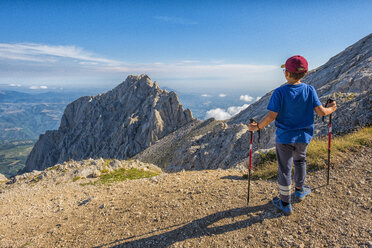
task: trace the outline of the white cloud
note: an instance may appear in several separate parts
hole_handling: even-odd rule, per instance
[[[200,96],[205,97],[211,97],[211,95],[207,94],[203,94]]]
[[[45,86],[30,86],[29,89],[34,90],[42,89],[46,89],[49,87]]]
[[[95,62],[79,62],[79,64],[84,65],[96,65],[99,63]]]
[[[0,63],[7,66],[0,66],[0,83],[8,83],[10,79],[27,80],[26,85],[35,85],[41,80],[53,84],[59,84],[63,80],[64,84],[76,85],[79,81],[79,86],[96,84],[101,85],[125,79],[128,74],[147,74],[153,79],[167,86],[179,89],[196,88],[245,88],[250,84],[260,85],[260,89],[268,90],[273,88],[273,84],[282,73],[278,66],[270,65],[239,64],[227,63],[223,60],[210,60],[206,61],[182,59],[167,63],[159,61],[142,63],[131,63],[111,59],[86,51],[82,48],[75,46],[64,46],[29,43],[0,43]]]
[[[13,83],[9,84],[9,86],[14,87],[21,87],[21,85],[20,84],[16,84]]]
[[[249,106],[249,104],[245,104],[242,106],[232,106],[227,109],[227,111],[223,109],[220,108],[212,109],[206,112],[206,119],[213,117],[214,118],[217,120],[224,120],[229,119],[237,114],[241,111],[245,109]]]
[[[206,112],[206,119],[208,119],[212,117],[216,119],[217,120],[225,120],[231,118],[231,115],[224,110],[220,108],[215,108],[217,109],[212,109]]]
[[[245,104],[242,106],[232,106],[227,109],[227,112],[232,116],[236,115],[237,114],[241,111],[245,109],[249,106],[249,104]]]
[[[247,102],[249,102],[253,100],[254,98],[248,95],[241,95],[240,98],[240,100]]]
[[[256,101],[260,100],[261,98],[259,95],[257,98],[256,96]]]
[[[180,62],[186,64],[200,63],[200,61],[198,60],[184,60]]]
[[[222,93],[218,95],[220,96],[218,97],[222,97],[221,98],[228,96],[227,95]]]
[[[112,65],[117,65],[121,64],[121,62],[100,57],[93,54],[85,51],[81,48],[74,46],[57,46],[40,44],[30,43],[17,43],[13,44],[5,43],[0,43],[0,58],[6,59],[26,61],[41,62],[57,62],[58,58],[62,58],[75,59],[84,62],[84,61],[94,63],[102,63]]]

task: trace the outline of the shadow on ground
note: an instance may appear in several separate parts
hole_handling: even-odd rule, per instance
[[[221,179],[225,179],[238,180],[248,180],[248,176],[244,177],[244,175],[242,176],[231,175],[227,176],[221,177]]]
[[[148,237],[140,238],[142,236],[146,236],[150,233],[117,240],[109,244],[105,244],[104,246],[111,246],[112,248],[123,247],[168,247],[175,243],[189,239],[198,238],[205,236],[217,235],[245,228],[257,223],[262,223],[264,219],[271,219],[280,217],[283,215],[277,212],[272,206],[271,202],[262,205],[251,207],[236,208],[215,213],[194,221],[170,231]],[[225,218],[234,218],[239,216],[246,216],[246,219],[229,224],[213,227],[208,227]],[[250,216],[251,213],[258,213],[258,215]]]

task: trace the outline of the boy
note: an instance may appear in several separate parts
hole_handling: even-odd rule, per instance
[[[272,200],[273,205],[278,208],[288,215],[292,213],[291,198],[291,182],[292,162],[294,162],[295,168],[295,173],[294,177],[295,185],[295,196],[301,201],[311,192],[310,188],[304,185],[306,173],[306,150],[308,145],[312,138],[314,129],[314,110],[318,115],[323,116],[333,113],[337,109],[335,101],[323,107],[313,86],[301,83],[300,79],[307,74],[308,68],[308,63],[304,57],[297,55],[289,58],[283,66],[285,74],[286,84],[274,90],[267,108],[269,112],[260,123],[250,124],[249,131],[257,131],[263,128],[275,119],[276,131],[276,151],[278,163],[278,181],[280,194],[280,198],[276,197]]]

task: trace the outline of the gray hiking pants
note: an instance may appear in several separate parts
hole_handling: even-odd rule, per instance
[[[306,152],[308,144],[304,143],[282,144],[276,143],[276,151],[278,163],[278,180],[280,196],[280,199],[285,202],[291,202],[291,183],[292,163],[294,163],[295,168],[294,179],[295,183],[295,187],[302,188],[305,182],[306,170]]]

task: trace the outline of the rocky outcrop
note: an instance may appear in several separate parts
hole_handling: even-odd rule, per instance
[[[168,161],[158,165],[170,171],[178,171],[184,169],[191,169],[195,170],[236,167],[246,166],[248,157],[250,137],[247,125],[251,117],[259,121],[267,114],[266,110],[272,91],[265,95],[259,100],[228,121],[216,121],[211,119],[189,128],[188,134],[177,140],[172,147],[173,151],[170,158],[168,154],[166,159],[159,158],[164,147],[161,142],[137,155],[138,159],[149,162]],[[315,87],[322,103],[331,97],[337,101],[338,109],[333,115],[333,132],[337,134],[348,132],[356,128],[365,126],[372,122],[372,34],[371,34],[332,58],[324,65],[310,72],[302,81]],[[267,151],[275,145],[275,127],[273,123],[261,130],[260,140],[257,133],[254,134],[254,150]],[[326,134],[326,125],[328,121],[324,124],[318,116],[315,120],[316,129],[316,135]],[[157,153],[157,161],[149,155]]]
[[[153,144],[158,140],[188,123],[194,120],[190,109],[183,110],[179,102],[176,93],[160,89],[156,82],[152,82],[147,75],[136,76],[132,75],[114,89],[106,93],[91,97],[90,96],[82,97],[71,103],[66,107],[58,130],[48,131],[41,136],[27,159],[25,171],[40,170],[71,159],[78,160],[89,158],[110,158],[125,159],[133,156]]]
[[[0,183],[4,183],[8,181],[8,179],[2,174],[0,174]]]
[[[143,171],[152,172],[160,175],[163,171],[158,167],[152,164],[146,163],[136,160],[128,160],[106,159],[98,158],[100,159],[92,159],[90,158],[86,160],[76,161],[72,160],[57,164],[44,170],[40,171],[37,170],[12,177],[10,182],[7,184],[22,183],[35,183],[41,181],[66,182],[91,183],[93,183],[100,179],[101,176],[112,176],[108,174],[121,169],[129,170],[131,169],[135,169],[142,172]]]

